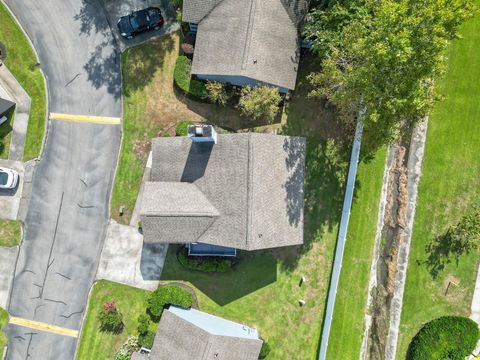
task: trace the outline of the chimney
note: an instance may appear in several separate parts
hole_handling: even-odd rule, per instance
[[[215,130],[212,125],[194,124],[196,125],[188,125],[188,137],[194,142],[210,142],[217,143],[217,134]]]

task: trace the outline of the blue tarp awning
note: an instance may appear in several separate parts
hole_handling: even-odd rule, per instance
[[[191,243],[187,245],[188,251],[188,256],[236,256],[236,249],[227,247],[213,245],[201,243]]]

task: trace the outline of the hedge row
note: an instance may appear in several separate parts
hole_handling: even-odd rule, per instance
[[[185,56],[182,55],[177,58],[174,71],[174,80],[177,86],[183,91],[188,94],[192,95],[201,99],[205,99],[207,95],[206,88],[204,82],[191,78],[191,60]]]
[[[148,305],[147,310],[153,317],[158,318],[162,315],[163,309],[166,305],[173,305],[178,306],[184,308],[190,308],[193,303],[193,297],[191,293],[184,289],[176,286],[163,286],[152,292],[148,300]]]
[[[178,261],[185,267],[189,269],[194,270],[200,271],[208,273],[215,272],[219,272],[223,273],[228,271],[232,266],[232,261],[229,259],[213,257],[189,257],[187,252],[189,251],[183,247],[177,254]]]
[[[456,360],[464,360],[475,348],[480,336],[478,324],[469,318],[454,316],[444,316],[425,324],[413,339],[409,347],[407,358],[409,360],[441,360],[445,359]]]

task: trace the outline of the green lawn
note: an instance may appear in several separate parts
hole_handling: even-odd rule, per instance
[[[378,205],[380,198],[385,163],[386,151],[383,147],[370,162],[359,164],[356,187],[349,224],[341,274],[334,311],[333,320],[329,341],[327,359],[338,359],[338,354],[342,354],[341,359],[358,359],[362,342],[364,327],[364,321],[370,273],[378,214]]]
[[[46,116],[46,92],[43,77],[38,67],[35,55],[27,39],[7,10],[0,2],[0,41],[6,45],[7,49],[7,56],[6,65],[29,95],[32,100],[31,109],[26,139],[24,154],[24,160],[29,160],[39,156],[44,135]],[[8,157],[8,147],[0,155],[2,157]]]
[[[102,280],[95,283],[90,296],[88,306],[88,310],[84,322],[77,355],[77,360],[89,360],[93,359],[98,360],[111,360],[116,352],[127,339],[130,336],[137,335],[137,319],[139,315],[145,313],[146,305],[146,297],[150,292],[124,285]],[[115,334],[100,331],[99,326],[98,315],[105,302],[110,302],[114,300],[123,315],[124,327],[123,331],[119,334]]]
[[[474,203],[480,204],[479,190],[480,186],[480,96],[480,47],[480,14],[462,27],[463,39],[454,41],[449,50],[449,62],[446,77],[437,84],[446,99],[439,103],[430,117],[423,168],[423,173],[420,183],[419,192],[403,306],[397,359],[404,359],[410,341],[424,323],[443,315],[469,315],[475,278],[479,261],[479,253],[473,253],[460,259],[458,266],[451,264],[434,281],[425,266],[416,263],[426,258],[425,246],[433,237],[444,232],[447,226],[456,223]],[[452,286],[447,295],[445,293],[449,279],[459,283],[458,287]]]
[[[19,221],[12,220],[8,220],[0,219],[0,246],[4,246],[9,247],[18,245],[21,239],[21,225]]]
[[[7,335],[5,334],[3,330],[7,324],[9,320],[9,315],[7,311],[2,308],[0,308],[0,358],[2,358],[3,354],[3,350],[6,345],[8,341]]]

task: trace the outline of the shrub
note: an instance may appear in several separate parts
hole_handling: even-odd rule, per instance
[[[243,115],[252,119],[255,120],[263,118],[270,123],[275,119],[279,109],[278,107],[281,100],[281,97],[277,88],[266,86],[257,86],[253,87],[247,86],[242,88],[241,95],[238,106],[242,114]]]
[[[271,350],[270,345],[265,341],[263,341],[263,342],[259,356],[259,359],[263,360],[264,359],[268,356]]]
[[[206,86],[207,95],[210,101],[214,103],[218,103],[220,105],[224,106],[227,102],[229,97],[227,93],[225,84],[220,82],[214,81],[207,81]]]
[[[422,327],[422,328],[413,339],[409,347],[407,359],[411,360],[436,359],[464,360],[475,348],[480,336],[478,324],[469,318],[453,316],[445,316],[431,321]]]
[[[149,331],[150,321],[149,317],[145,314],[141,314],[138,318],[138,326],[137,328],[139,335],[142,334],[146,333]]]
[[[151,331],[147,331],[147,332],[141,335],[139,335],[138,340],[139,344],[144,347],[148,349],[150,349],[152,348],[155,336],[155,333]]]
[[[131,354],[128,353],[125,349],[121,348],[115,354],[114,360],[130,360],[131,358]]]
[[[177,258],[182,265],[187,268],[192,270],[196,270],[208,273],[211,272],[227,272],[232,266],[232,261],[229,259],[220,258],[212,257],[189,257],[187,249],[183,248],[178,254]]]
[[[137,337],[131,336],[126,341],[116,353],[114,359],[117,360],[130,360],[132,353],[138,350],[139,348]]]
[[[188,126],[192,124],[192,122],[188,121],[181,121],[183,122],[179,122],[176,126],[176,135],[179,136],[187,136],[188,134]]]
[[[155,319],[159,319],[163,311],[163,308],[167,305],[174,305],[179,306],[185,308],[189,308],[192,306],[193,300],[192,294],[182,288],[175,286],[163,286],[152,292],[148,300],[147,310]]]
[[[206,92],[205,84],[199,80],[191,79],[191,61],[187,56],[182,55],[177,58],[174,71],[174,80],[177,85],[180,89],[186,93],[202,99],[206,97],[207,93]]]
[[[100,328],[103,331],[108,331],[117,333],[121,331],[123,327],[123,317],[121,313],[114,302],[105,302],[99,314]]]

